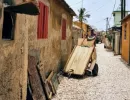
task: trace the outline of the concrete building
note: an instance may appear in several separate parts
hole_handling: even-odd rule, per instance
[[[35,57],[36,61],[36,63],[39,63],[43,66],[40,66],[40,72],[42,76],[47,75],[50,71],[54,70],[55,73],[59,70],[64,66],[70,53],[71,53],[72,43],[72,19],[75,14],[74,12],[68,5],[64,0],[39,0],[38,2],[34,2],[37,0],[24,0],[4,0],[4,2],[0,1],[0,56],[0,100],[26,100],[27,90],[27,85],[28,73],[27,71],[28,67],[28,63],[33,62],[33,60],[28,60],[28,57],[31,56]],[[40,14],[39,13],[39,9],[40,10]],[[36,16],[38,13],[39,15],[37,16]],[[28,14],[30,15],[25,15]]]
[[[114,52],[115,55],[121,54],[122,50],[121,52],[122,48],[121,50],[122,46],[121,39],[120,40],[121,34],[121,7],[118,8],[118,9],[113,12],[114,22],[114,24],[112,28],[112,41],[111,45],[112,43],[112,48]],[[127,10],[125,15],[127,16],[129,11],[128,12]]]
[[[113,11],[114,21],[114,27],[120,27],[121,25],[121,8],[120,6],[117,10]],[[125,15],[127,16],[129,11],[128,12],[127,10]]]

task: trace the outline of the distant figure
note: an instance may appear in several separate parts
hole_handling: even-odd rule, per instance
[[[95,35],[93,28],[91,31],[91,36],[96,36],[96,33]]]

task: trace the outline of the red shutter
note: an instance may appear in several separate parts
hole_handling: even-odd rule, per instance
[[[42,25],[41,24],[42,30],[41,28],[42,32],[41,38],[44,38],[44,30],[45,24],[44,26],[45,16],[45,12],[44,14],[45,10],[45,5],[43,3],[42,10],[42,21],[41,19]]]
[[[42,31],[43,27],[43,14],[44,4],[41,2],[39,2],[39,5],[40,13],[38,17],[38,24],[37,37],[39,39],[41,39],[43,34],[43,29]]]
[[[48,36],[48,12],[49,10],[47,6],[46,6],[41,2],[39,2],[40,15],[38,17],[38,22],[37,35],[38,40],[39,39],[43,38],[47,38]]]
[[[66,38],[66,20],[64,18],[62,21],[62,40],[65,40]]]
[[[49,37],[48,36],[48,15],[49,9],[46,5],[45,10],[45,28],[44,32],[45,34],[45,38]]]
[[[40,12],[40,26],[39,24],[40,28],[40,40],[42,38],[43,30],[42,32],[43,24],[43,7],[44,7],[43,3],[41,3]]]

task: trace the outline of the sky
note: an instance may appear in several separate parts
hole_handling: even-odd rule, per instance
[[[90,18],[87,18],[88,21],[86,22],[89,24],[96,27],[99,30],[105,30],[106,28],[106,20],[104,20],[108,17],[111,18],[110,22],[110,26],[113,26],[113,18],[112,13],[114,8],[115,11],[119,6],[120,4],[120,0],[84,0],[83,1],[83,7],[87,9],[85,10],[89,13],[87,14],[90,14]],[[82,2],[81,2],[82,0],[65,0],[76,13],[78,16],[78,11],[82,6]],[[126,0],[126,9],[129,10],[130,10],[130,0]],[[115,9],[114,7],[115,4]],[[114,2],[116,1],[116,3]]]

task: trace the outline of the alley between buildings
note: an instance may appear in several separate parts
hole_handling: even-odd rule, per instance
[[[106,49],[104,49],[103,44],[97,44],[96,48],[97,50],[97,62],[99,66],[99,75],[96,77],[90,77],[82,79],[75,79],[71,78],[69,79],[66,77],[64,77],[60,84],[58,88],[57,95],[52,99],[55,100],[130,100],[130,70],[129,66],[127,66],[121,58],[120,56],[114,56],[114,54],[110,51]]]

